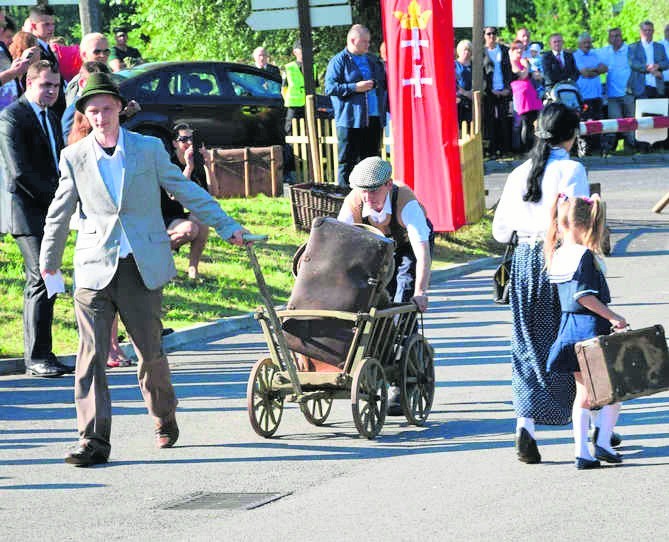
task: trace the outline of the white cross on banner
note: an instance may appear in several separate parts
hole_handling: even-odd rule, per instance
[[[413,85],[414,97],[419,98],[423,98],[422,89],[422,85],[433,85],[433,78],[421,77],[421,70],[422,66],[418,65],[414,65],[413,70],[413,76],[409,79],[402,79],[402,85],[404,86]]]
[[[418,28],[412,28],[412,40],[401,40],[401,48],[412,47],[413,61],[419,61],[421,57],[420,47],[425,47],[425,48],[429,47],[429,41],[425,39],[420,39],[420,32]]]

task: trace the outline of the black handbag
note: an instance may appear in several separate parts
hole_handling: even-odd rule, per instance
[[[495,271],[493,278],[493,299],[495,303],[502,304],[509,304],[509,298],[511,282],[511,268],[514,251],[518,241],[517,233],[514,231],[507,245],[502,261]]]

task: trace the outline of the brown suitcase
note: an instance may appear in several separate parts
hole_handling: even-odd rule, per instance
[[[281,146],[276,145],[269,147],[234,149],[215,149],[209,150],[210,156],[209,167],[206,168],[207,176],[208,190],[215,197],[223,198],[238,197],[250,197],[261,193],[273,197],[283,195],[283,152]]]
[[[669,390],[669,353],[663,327],[659,325],[647,328],[614,333],[610,335],[599,336],[589,340],[580,342],[575,345],[577,357],[592,406],[601,406]]]
[[[315,219],[290,298],[287,304],[287,309],[317,309],[353,312],[367,311],[382,299],[385,285],[393,268],[394,242],[386,237],[377,235],[365,229],[345,224],[331,218],[320,217]],[[345,360],[353,335],[352,323],[348,321],[311,318],[307,319],[289,318],[282,323],[289,349],[329,364],[340,366]]]

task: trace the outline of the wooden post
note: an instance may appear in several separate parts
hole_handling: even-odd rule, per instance
[[[314,183],[322,183],[322,173],[320,149],[318,141],[318,136],[316,128],[315,111],[315,98],[312,94],[306,96],[305,113],[307,127],[308,147],[311,159],[312,177]]]
[[[276,152],[280,147],[273,145],[270,148],[270,171],[271,191],[272,197],[277,197],[278,193],[278,181],[276,173],[277,173],[277,157]]]
[[[250,165],[250,148],[246,147],[243,152],[243,158],[244,162],[243,167],[244,175],[244,179],[245,197],[250,197],[251,193]]]
[[[469,130],[472,135],[479,134],[481,131],[482,107],[481,100],[481,91],[477,90],[473,92],[473,116],[472,120],[473,124],[473,128]]]
[[[655,213],[661,213],[666,206],[669,205],[669,192],[667,192],[656,204],[653,208],[652,211]]]
[[[484,18],[485,0],[473,0],[473,13],[472,36],[472,90],[482,90],[483,86],[483,59],[484,49],[483,38]]]

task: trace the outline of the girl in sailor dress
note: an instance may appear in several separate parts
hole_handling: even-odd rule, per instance
[[[590,412],[587,390],[584,385],[574,347],[577,342],[610,333],[611,329],[624,329],[627,324],[624,318],[609,309],[607,305],[611,301],[599,248],[603,227],[603,210],[599,198],[571,197],[561,194],[556,199],[552,213],[553,220],[549,229],[544,249],[549,280],[557,286],[562,312],[558,336],[550,351],[547,363],[547,372],[573,373],[576,383],[576,396],[572,411],[572,418],[575,446],[575,464],[578,470],[600,467],[600,460],[609,463],[622,463],[622,458],[611,448],[611,437],[620,409],[620,403],[604,406],[599,416],[601,422],[594,448],[594,458],[588,446],[588,435]]]

